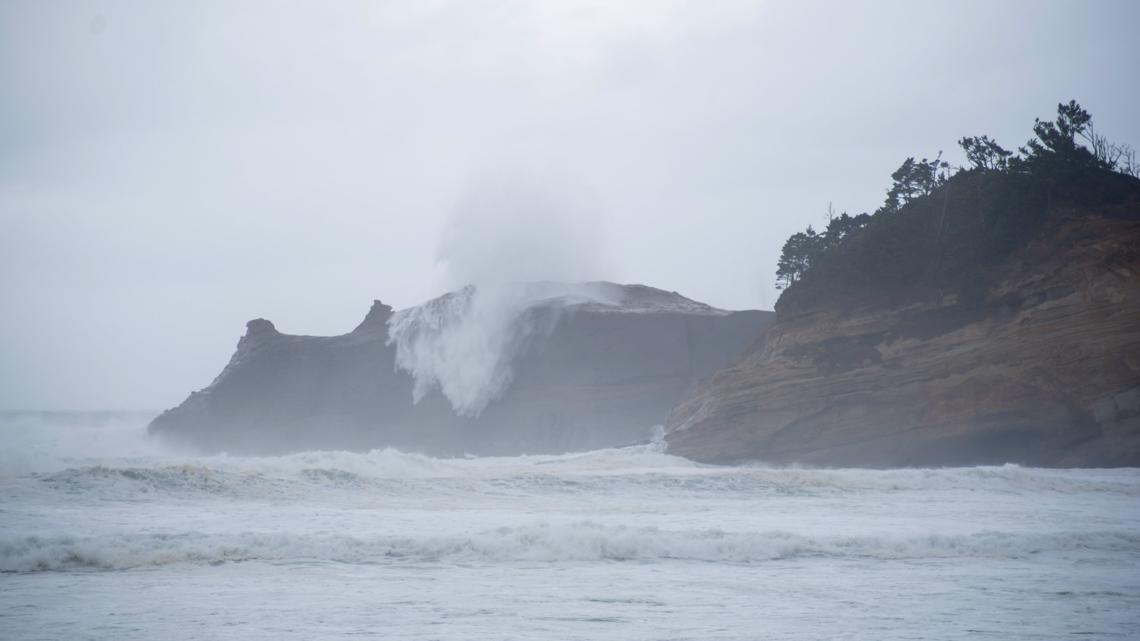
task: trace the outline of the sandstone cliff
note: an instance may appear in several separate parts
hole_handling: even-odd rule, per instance
[[[970,295],[933,287],[882,297],[823,294],[808,303],[793,297],[777,306],[778,318],[741,362],[717,374],[673,411],[667,425],[668,451],[704,462],[736,462],[748,460],[827,465],[885,466],[1018,463],[1052,466],[1140,466],[1140,205],[1134,196],[1120,196],[1121,203],[1092,209],[1056,206],[1030,240],[979,277],[984,290]],[[1125,185],[1136,193],[1135,180]]]
[[[471,328],[470,290],[457,292],[394,315],[391,308],[377,301],[363,322],[350,333],[332,337],[294,336],[280,333],[264,318],[250,321],[232,359],[213,383],[154,420],[149,431],[191,444],[203,450],[266,454],[313,449],[365,449],[391,447],[437,455],[551,453],[624,445],[648,438],[653,427],[662,424],[672,406],[701,380],[738,357],[774,316],[771,312],[720,310],[650,287],[595,283],[569,289],[553,284],[530,284],[525,305],[514,299],[501,326]],[[504,390],[468,416],[457,413],[455,403],[429,384],[420,401],[412,403],[417,378],[396,366],[398,350],[416,348],[389,339],[396,319],[403,339],[438,341],[441,326],[453,325],[451,338],[472,339],[463,344],[427,344],[426,358],[447,358],[473,347],[485,349],[493,329],[514,342],[496,347],[502,353],[486,355],[476,349],[474,358],[502,357],[510,373]],[[475,362],[457,372],[462,384],[485,363]],[[503,378],[496,371],[490,382]],[[433,381],[427,373],[419,381]]]

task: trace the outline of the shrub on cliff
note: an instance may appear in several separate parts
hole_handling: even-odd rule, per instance
[[[831,216],[827,229],[819,234],[812,228],[788,238],[777,266],[777,287],[785,290],[777,304],[777,311],[801,311],[837,298],[868,302],[929,290],[933,294],[957,294],[960,300],[978,302],[985,291],[987,270],[1025,242],[1059,206],[1086,210],[1140,198],[1140,182],[1130,148],[1111,144],[1093,132],[1090,115],[1075,102],[1059,104],[1056,121],[1035,121],[1033,138],[1014,155],[986,136],[966,137],[959,141],[971,166],[952,169],[937,155],[933,160],[909,158],[893,173],[885,204],[872,214]]]

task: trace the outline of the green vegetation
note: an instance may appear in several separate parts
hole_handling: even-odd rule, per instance
[[[1110,143],[1094,131],[1089,113],[1074,101],[1058,105],[1056,121],[1034,121],[1034,138],[1012,153],[987,136],[965,137],[959,141],[970,166],[953,168],[939,155],[932,159],[907,158],[894,173],[884,204],[872,214],[829,214],[826,229],[818,232],[811,226],[787,239],[777,266],[777,287],[785,290],[777,306],[785,310],[804,308],[824,298],[847,297],[864,299],[896,296],[917,288],[957,294],[962,301],[977,300],[985,291],[984,271],[1027,241],[1053,211],[1063,208],[1093,211],[1140,199],[1140,167],[1131,148]]]

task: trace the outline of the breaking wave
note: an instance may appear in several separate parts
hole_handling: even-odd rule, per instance
[[[963,535],[895,536],[808,536],[779,531],[759,532],[728,532],[717,530],[665,530],[652,527],[607,526],[587,521],[555,525],[545,523],[521,527],[502,527],[464,536],[414,537],[364,537],[262,533],[210,534],[195,532],[172,534],[123,534],[97,537],[60,536],[12,538],[0,541],[0,572],[28,572],[82,569],[122,569],[171,564],[213,564],[244,561],[370,563],[632,561],[670,560],[739,563],[743,564],[811,557],[893,560],[963,558],[1023,559],[1045,554],[1080,555],[1089,552],[1140,555],[1140,532],[1112,531],[1057,534],[1031,534],[989,531]]]
[[[662,453],[658,443],[564,455],[443,459],[386,449],[364,453],[312,452],[276,457],[145,458],[98,462],[22,477],[44,491],[115,499],[166,496],[209,498],[302,498],[306,496],[367,490],[388,495],[429,493],[442,488],[469,493],[575,494],[633,492],[646,496],[711,497],[814,496],[885,493],[980,491],[999,494],[1052,493],[1066,494],[1101,493],[1140,497],[1140,480],[1133,470],[1054,470],[1013,465],[965,468],[882,470],[707,466]]]

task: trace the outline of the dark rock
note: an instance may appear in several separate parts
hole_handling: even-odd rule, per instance
[[[395,367],[396,346],[388,342],[392,308],[376,301],[363,322],[348,334],[331,337],[295,336],[278,333],[268,320],[251,321],[230,362],[212,384],[153,420],[150,433],[182,441],[205,451],[270,454],[311,449],[363,450],[390,447],[436,455],[554,453],[624,445],[649,438],[653,426],[662,425],[672,406],[706,376],[736,360],[774,316],[770,311],[727,312],[651,287],[598,283],[590,285],[603,295],[589,300],[568,300],[554,292],[526,310],[528,322],[549,329],[532,338],[513,360],[513,383],[476,417],[459,416],[438,389],[413,405],[413,377]],[[448,303],[447,296],[424,305]]]
[[[670,452],[702,461],[725,463],[756,460],[779,463],[856,466],[960,465],[1014,463],[1053,466],[1140,466],[1140,251],[1140,205],[1132,204],[1131,215],[1098,216],[1079,211],[1056,216],[1036,238],[986,275],[983,301],[974,307],[945,295],[913,296],[888,304],[824,298],[781,315],[745,357],[710,380],[675,409],[668,422],[666,438]]]

